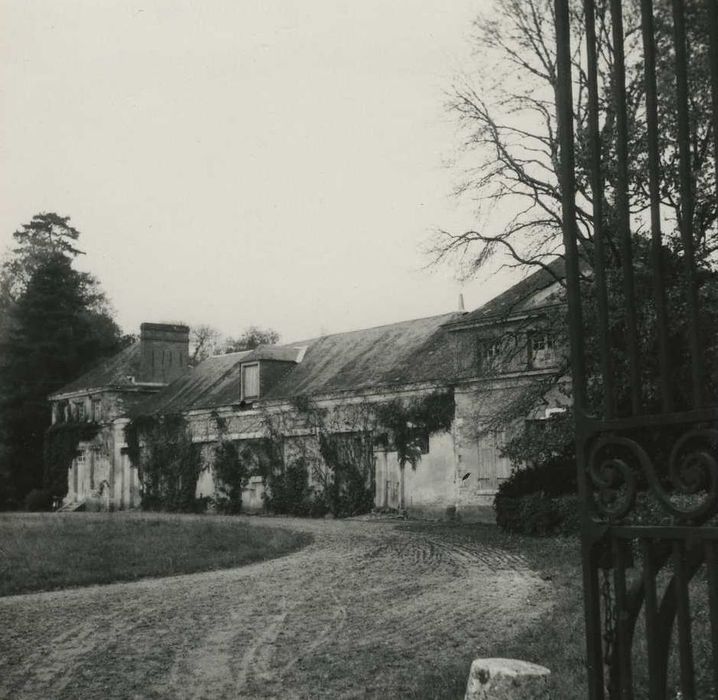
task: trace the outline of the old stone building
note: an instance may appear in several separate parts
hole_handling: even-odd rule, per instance
[[[139,340],[50,396],[53,427],[66,423],[91,423],[97,426],[96,435],[90,440],[80,442],[68,474],[68,492],[64,502],[66,506],[85,504],[108,509],[134,508],[140,506],[140,487],[136,469],[132,467],[126,454],[124,430],[128,415],[149,398],[189,371],[188,361],[189,329],[185,325],[142,323]]]
[[[319,467],[309,473],[310,481],[322,478],[319,442],[321,431],[348,437],[371,435],[366,480],[373,485],[375,507],[403,509],[418,517],[493,521],[492,500],[499,483],[509,475],[511,466],[499,451],[507,435],[486,429],[491,417],[534,384],[556,374],[560,358],[551,324],[562,305],[557,265],[538,271],[472,313],[458,312],[274,346],[262,346],[252,351],[212,357],[187,370],[187,327],[144,324],[140,342],[51,397],[54,415],[78,418],[93,415],[93,402],[100,402],[103,429],[90,444],[82,444],[70,472],[67,503],[97,498],[115,509],[137,507],[140,494],[137,472],[127,458],[122,430],[132,416],[182,415],[194,442],[201,446],[204,464],[196,486],[197,496],[215,497],[218,486],[212,463],[212,448],[220,438],[244,447],[281,436],[281,461],[287,463],[300,454]],[[394,436],[377,421],[381,406],[393,401],[405,406],[434,395],[452,402],[453,419],[446,430],[425,431],[412,437],[417,453],[413,465],[402,464]],[[242,506],[245,511],[262,510],[265,484],[261,476],[252,477],[243,491]],[[543,396],[524,418],[540,420],[567,403],[559,390]],[[312,405],[312,416],[323,415],[321,426],[310,418],[305,406]]]

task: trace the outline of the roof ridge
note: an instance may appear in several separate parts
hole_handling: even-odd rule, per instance
[[[464,312],[455,311],[451,312],[446,312],[442,314],[435,314],[416,318],[376,325],[364,328],[359,328],[347,331],[326,334],[312,338],[280,344],[273,347],[298,347],[309,343],[313,343],[321,339],[369,331],[392,326],[397,326],[432,319],[437,319],[462,314]]]
[[[247,354],[253,351],[253,349],[248,350],[244,350],[222,353],[217,353],[209,356],[204,359],[210,359],[214,358],[227,357],[234,355],[242,355]]]

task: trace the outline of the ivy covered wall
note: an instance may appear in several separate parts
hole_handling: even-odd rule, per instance
[[[206,506],[222,512],[235,513],[242,511],[242,495],[250,480],[261,476],[265,490],[265,506],[268,511],[298,515],[343,517],[369,512],[377,503],[375,460],[377,451],[394,451],[400,468],[418,469],[431,435],[449,434],[454,414],[453,394],[449,391],[410,392],[318,401],[302,396],[289,403],[267,405],[250,410],[210,411],[185,416],[146,417],[135,419],[126,430],[130,458],[138,467],[142,483],[143,507],[177,510],[191,510]],[[204,503],[196,503],[200,494]],[[189,484],[194,480],[194,492]]]

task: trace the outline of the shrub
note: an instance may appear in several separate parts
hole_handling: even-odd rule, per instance
[[[265,495],[265,503],[269,511],[278,514],[285,514],[299,516],[314,515],[318,516],[323,507],[321,500],[314,497],[314,492],[308,483],[308,471],[304,460],[300,459],[285,467],[283,471],[272,473],[268,479],[268,489]]]
[[[578,532],[579,526],[579,507],[577,495],[564,495],[552,498],[539,493],[534,493],[515,497],[496,495],[495,506],[497,517],[497,524],[505,530],[521,534],[542,536],[560,534],[566,535]]]
[[[368,433],[346,434],[320,434],[320,452],[327,469],[321,472],[322,496],[327,505],[328,510],[336,517],[348,517],[369,512],[373,506],[374,487],[371,478],[373,462],[372,443]]]
[[[218,512],[226,514],[240,514],[242,503],[242,489],[246,482],[246,468],[240,457],[237,446],[231,441],[223,440],[214,448],[214,469],[217,482],[217,492],[216,507]]]
[[[137,467],[142,487],[142,509],[152,511],[192,512],[196,509],[195,498],[196,484],[202,468],[201,449],[193,441],[184,416],[167,414],[162,416],[137,416],[124,428],[131,463]]]
[[[562,456],[552,457],[537,465],[523,468],[516,468],[508,479],[499,486],[498,493],[502,495],[515,497],[535,493],[543,493],[548,496],[557,496],[577,492],[577,483],[576,464],[574,460]]]
[[[500,485],[494,501],[497,523],[501,528],[512,532],[543,535],[559,532],[568,533],[578,530],[578,510],[576,468],[575,461],[562,455],[552,457],[537,465],[515,470],[509,478]]]
[[[44,512],[52,510],[52,503],[53,499],[52,494],[48,489],[32,489],[26,496],[24,500],[24,509],[31,512]]]
[[[15,488],[7,474],[0,473],[0,511],[15,510],[19,508],[20,504],[18,500]]]

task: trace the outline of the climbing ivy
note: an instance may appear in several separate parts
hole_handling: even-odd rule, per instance
[[[212,416],[217,432],[217,443],[213,450],[213,465],[216,488],[216,506],[218,511],[227,514],[236,514],[241,511],[242,501],[242,490],[246,484],[249,475],[247,466],[249,454],[243,459],[236,444],[228,438],[227,421],[216,412],[212,412]]]
[[[130,460],[137,468],[142,491],[142,508],[148,510],[161,510],[185,512],[195,510],[197,506],[195,495],[197,480],[202,469],[201,450],[192,440],[185,418],[180,415],[173,414],[161,416],[149,415],[135,417],[124,429]]]
[[[373,470],[373,441],[370,433],[364,432],[345,434],[339,433],[319,432],[320,453],[327,468],[323,475],[322,484],[322,495],[330,512],[337,517],[346,517],[369,512],[373,506],[374,493]]]
[[[272,511],[300,515],[322,515],[327,512],[342,517],[369,511],[373,504],[373,446],[378,434],[389,433],[402,468],[408,463],[415,469],[420,458],[422,440],[428,435],[450,429],[454,416],[454,402],[452,393],[437,392],[408,402],[397,399],[381,403],[362,402],[350,407],[321,408],[311,398],[300,396],[293,400],[291,410],[283,413],[264,410],[262,421],[267,438],[235,443],[228,439],[226,420],[213,413],[218,435],[212,458],[217,487],[217,504],[220,510],[235,513],[241,510],[242,490],[251,475],[261,475],[265,478],[267,508]],[[202,469],[201,450],[192,442],[184,417],[176,416],[138,416],[125,428],[129,457],[138,470],[143,493],[143,507],[170,510],[190,510],[194,508],[196,482]],[[295,444],[300,453],[285,459],[286,436],[298,428],[308,432]]]
[[[264,498],[265,506],[269,512],[301,516],[314,515],[323,515],[326,511],[321,499],[317,499],[315,490],[309,485],[310,467],[310,459],[307,452],[289,460],[285,460],[285,435],[290,428],[291,419],[290,415],[274,412],[270,412],[265,409],[262,416],[262,424],[268,436],[263,440],[255,442],[255,451],[261,451],[255,459],[258,468],[255,472],[263,477],[265,486]],[[298,405],[293,406],[295,413],[305,416],[314,408],[300,398]]]
[[[378,405],[376,411],[377,425],[390,432],[399,463],[402,468],[408,463],[415,470],[421,456],[421,444],[425,437],[435,433],[449,431],[455,415],[455,404],[453,394],[436,392],[408,402],[396,399]]]
[[[43,477],[44,487],[56,498],[64,498],[68,491],[68,471],[76,454],[80,442],[93,440],[101,428],[96,422],[68,422],[66,423],[57,423],[49,428],[46,432],[44,442],[44,472]]]
[[[317,514],[323,511],[342,517],[367,512],[373,507],[374,490],[373,449],[376,439],[383,433],[390,436],[402,468],[408,463],[415,469],[421,456],[422,444],[429,435],[450,429],[454,418],[454,398],[451,392],[436,392],[409,401],[397,399],[380,403],[364,402],[331,408],[321,407],[310,397],[300,396],[293,398],[291,412],[286,415],[267,415],[264,420],[273,454],[272,464],[277,466],[268,476],[268,508],[287,507],[285,495],[291,485],[294,510]],[[287,431],[298,427],[297,416],[302,428],[312,432],[305,440],[305,445],[316,439],[318,450],[305,450],[296,464],[285,465],[284,446]],[[302,469],[311,477],[312,486],[299,485]]]
[[[265,504],[268,510],[274,513],[301,516],[321,517],[326,513],[327,509],[323,499],[317,497],[315,489],[309,485],[309,472],[305,459],[300,457],[280,469],[272,470],[266,480]]]

